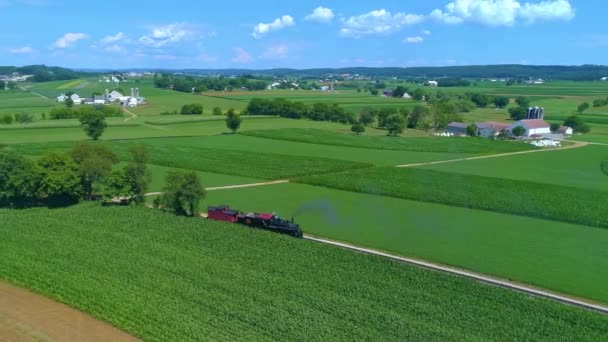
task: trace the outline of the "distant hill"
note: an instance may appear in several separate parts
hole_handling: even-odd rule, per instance
[[[177,72],[198,75],[246,75],[244,74],[307,77],[316,77],[329,75],[354,74],[376,77],[423,78],[439,78],[443,77],[456,78],[524,78],[563,80],[599,80],[603,77],[608,76],[608,66],[594,65],[570,66],[545,66],[523,65],[476,65],[471,66],[427,67],[416,67],[404,68],[394,67],[380,68],[360,67],[338,68],[296,69],[268,69],[264,70],[242,69],[142,69],[128,69],[128,71],[154,71]],[[101,72],[102,70],[89,69],[85,71]]]
[[[41,82],[76,79],[87,75],[87,73],[74,71],[66,68],[41,65],[32,65],[28,66],[19,67],[11,66],[0,66],[0,75],[10,74],[16,72],[22,75],[33,75],[32,81],[37,82]]]

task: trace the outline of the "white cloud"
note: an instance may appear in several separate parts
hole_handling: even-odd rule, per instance
[[[280,30],[287,27],[295,25],[295,20],[289,15],[284,15],[281,17],[276,19],[270,23],[260,23],[255,26],[252,35],[254,38],[258,39],[262,37],[266,34],[272,31]]]
[[[476,22],[488,26],[513,26],[519,19],[530,23],[545,20],[571,20],[574,16],[574,10],[568,0],[549,0],[533,3],[528,2],[522,3],[517,0],[456,0],[447,4],[443,10],[437,8],[431,12],[430,17],[447,24],[459,24],[465,22]]]
[[[34,50],[29,46],[23,46],[25,47],[16,48],[12,48],[8,49],[9,53],[14,54],[30,54],[34,52]]]
[[[127,39],[126,35],[122,32],[120,32],[114,35],[108,35],[103,38],[100,40],[100,44],[108,44],[115,43],[120,41],[127,40]]]
[[[426,18],[422,15],[399,13],[395,13],[394,15],[384,9],[375,10],[365,14],[342,19],[342,27],[340,34],[345,37],[352,37],[357,38],[366,35],[382,34],[397,31],[405,26],[414,25],[423,22]]]
[[[287,45],[283,44],[278,44],[280,45],[275,45],[268,48],[265,51],[262,55],[261,58],[266,59],[272,59],[276,60],[279,59],[283,59],[287,57],[289,52],[289,48]]]
[[[245,64],[250,63],[253,59],[250,53],[244,49],[239,47],[237,47],[233,49],[233,51],[235,55],[231,60],[235,63],[241,64]]]
[[[424,42],[424,38],[420,36],[415,36],[413,37],[408,37],[403,40],[403,42],[411,44],[418,44]]]
[[[186,24],[182,23],[171,24],[152,27],[149,34],[141,36],[138,41],[143,45],[158,48],[170,44],[174,44],[186,40],[192,39],[196,37],[196,32]]]
[[[422,33],[424,35],[429,36],[433,33],[429,30],[423,30]]]
[[[543,1],[539,3],[526,3],[521,7],[520,13],[523,18],[530,22],[556,20],[571,20],[575,15],[575,11],[568,0],[554,0],[552,1]]]
[[[116,53],[120,53],[125,51],[125,48],[117,44],[113,44],[104,47],[104,51],[109,52]]]
[[[68,48],[72,46],[79,41],[84,39],[88,39],[90,37],[86,34],[82,33],[66,33],[55,42],[52,47],[58,49],[63,49]]]
[[[327,23],[332,21],[335,16],[333,12],[330,8],[319,6],[312,13],[305,17],[305,20],[311,21],[315,21]]]

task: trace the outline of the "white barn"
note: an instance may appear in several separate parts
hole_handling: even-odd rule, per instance
[[[537,119],[535,120],[521,120],[512,125],[509,130],[512,131],[516,127],[523,127],[525,130],[524,137],[530,137],[534,135],[551,134],[550,124],[543,120]]]
[[[71,98],[75,105],[76,104],[81,104],[82,102],[82,101],[81,97],[77,94],[72,94],[70,98]]]
[[[429,81],[425,83],[428,84],[426,85],[433,87],[438,87],[438,82],[436,81]]]
[[[68,97],[66,95],[62,94],[58,96],[57,99],[58,102],[65,102],[65,101]]]

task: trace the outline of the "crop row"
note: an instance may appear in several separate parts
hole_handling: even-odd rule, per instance
[[[299,182],[349,191],[376,194],[419,201],[437,203],[469,208],[534,217],[585,225],[608,228],[608,218],[605,214],[605,204],[608,200],[608,193],[603,191],[585,190],[579,188],[507,179],[412,168],[401,168],[388,167],[349,171],[335,174],[306,176],[297,180]]]
[[[375,136],[359,136],[351,134],[345,134],[316,129],[296,129],[266,130],[259,130],[242,132],[239,134],[270,139],[329,145],[387,150],[423,152],[473,153],[475,154],[513,152],[534,149],[531,145],[519,142],[503,141],[495,141],[487,139],[466,138],[430,137],[410,137],[406,138]]]
[[[87,204],[65,209],[36,209],[21,211],[0,210],[0,239],[3,243],[0,253],[0,278],[27,287],[105,320],[122,329],[147,341],[244,340],[380,340],[385,341],[428,340],[600,340],[608,335],[608,317],[598,314],[451,276],[412,267],[383,259],[237,226],[197,219],[178,218],[149,209],[137,207],[107,208]]]
[[[209,172],[263,179],[281,179],[316,174],[336,172],[367,167],[372,164],[331,159],[258,152],[252,152],[224,149],[215,149],[199,147],[164,145],[156,140],[154,144],[144,144],[149,154],[149,163],[163,166]],[[57,151],[67,151],[72,147],[72,143],[66,142],[61,143],[31,144],[14,146],[13,149],[23,154],[35,156],[50,150]],[[123,141],[110,141],[98,142],[111,148],[118,156],[120,160],[128,161],[131,157],[129,150],[131,146],[140,144],[140,142],[127,140]]]

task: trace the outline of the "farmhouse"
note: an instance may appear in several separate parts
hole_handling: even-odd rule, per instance
[[[58,102],[65,102],[65,101],[68,97],[66,95],[62,94],[60,95],[56,98]]]
[[[572,135],[573,133],[573,129],[571,127],[565,126],[561,126],[558,130],[558,132],[557,133],[565,135]]]
[[[426,85],[433,87],[438,87],[438,82],[436,81],[428,81],[427,80]]]
[[[81,97],[77,94],[72,94],[70,97],[74,104],[81,104],[82,102],[82,101]]]
[[[608,81],[608,77],[603,77],[602,76],[601,81]]]
[[[448,125],[446,131],[447,133],[451,133],[451,134],[463,136],[467,135],[467,130],[468,124],[459,122],[453,122],[449,124]]]
[[[483,122],[481,123],[476,123],[475,125],[477,129],[477,135],[483,137],[490,138],[488,137],[493,137],[499,134],[503,130],[509,130],[509,125],[507,124],[495,122]]]
[[[540,119],[534,120],[521,120],[512,125],[509,129],[511,131],[516,127],[523,127],[525,130],[524,137],[530,137],[535,135],[550,134],[551,132],[549,123],[545,121]]]

